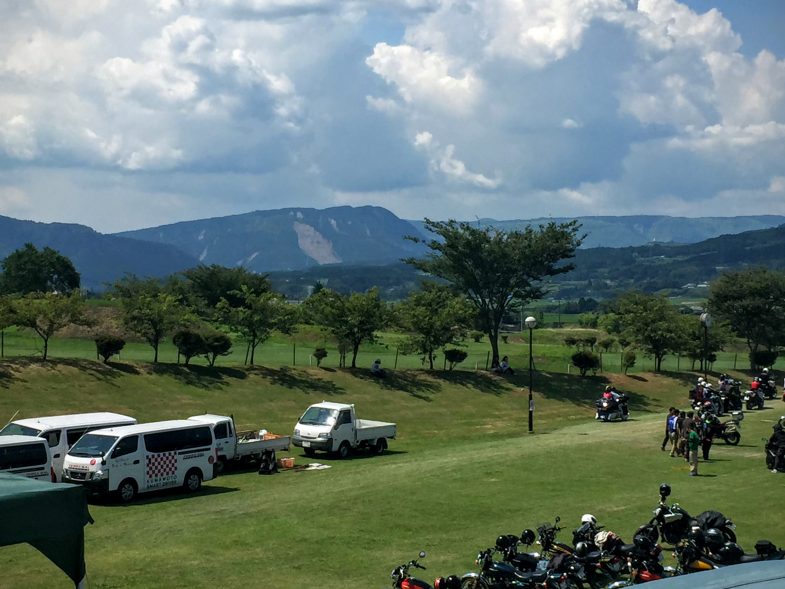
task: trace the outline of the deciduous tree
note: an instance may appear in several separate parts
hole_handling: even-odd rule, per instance
[[[32,243],[27,243],[7,256],[2,263],[3,272],[0,276],[0,293],[23,294],[38,292],[42,293],[55,292],[63,294],[69,294],[80,287],[80,276],[73,264],[69,259],[48,246],[39,251]]]
[[[11,300],[12,321],[15,325],[33,330],[42,340],[42,356],[45,361],[48,356],[48,347],[50,338],[59,330],[71,324],[80,325],[89,325],[91,321],[86,317],[84,300],[81,294],[77,292],[67,295],[49,292],[50,293],[32,293]]]
[[[543,296],[542,279],[569,271],[574,266],[562,262],[572,256],[583,239],[577,236],[580,226],[576,221],[562,224],[551,223],[537,228],[529,227],[520,231],[505,231],[487,227],[480,227],[454,221],[440,222],[425,219],[425,227],[437,237],[429,240],[411,236],[412,241],[426,243],[431,252],[425,258],[405,260],[411,265],[449,282],[465,293],[476,309],[481,328],[488,335],[492,350],[492,367],[499,364],[498,338],[501,322],[509,306],[515,301],[521,305]]]

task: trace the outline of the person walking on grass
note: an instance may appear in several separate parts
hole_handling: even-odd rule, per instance
[[[667,445],[670,440],[670,422],[671,418],[676,410],[674,407],[670,407],[665,421],[665,428],[664,437],[661,446],[661,450],[665,451]]]
[[[691,427],[694,421],[694,412],[689,411],[683,419],[680,431],[680,448],[679,446],[680,453],[685,457],[685,461],[689,462],[689,449],[687,443],[688,438]]]
[[[676,409],[670,419],[669,426],[669,432],[671,447],[670,456],[673,457],[677,455],[679,444],[679,417],[680,411]]]
[[[698,450],[701,444],[701,438],[697,431],[697,426],[693,423],[690,429],[687,441],[689,452],[689,463],[690,465],[689,476],[698,476]]]

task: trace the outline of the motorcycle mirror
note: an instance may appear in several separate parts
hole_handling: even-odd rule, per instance
[[[671,494],[671,490],[670,486],[666,483],[662,483],[664,484],[661,484],[659,490],[661,497],[665,498],[669,496]]]
[[[419,554],[419,558],[425,558],[426,556],[426,552],[424,551],[420,551]]]
[[[559,516],[556,516],[555,521],[556,525],[557,524],[561,521]]]

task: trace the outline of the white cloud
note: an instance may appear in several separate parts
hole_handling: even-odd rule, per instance
[[[469,171],[464,162],[454,157],[455,151],[455,145],[448,145],[442,148],[429,132],[425,131],[417,134],[414,141],[415,146],[424,150],[428,153],[433,170],[442,174],[451,181],[470,184],[482,189],[495,189],[501,184],[501,180],[497,178],[489,178],[482,174]]]

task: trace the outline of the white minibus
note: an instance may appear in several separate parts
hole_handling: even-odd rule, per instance
[[[46,440],[38,437],[19,435],[0,436],[0,471],[6,472],[40,480],[55,482],[56,478],[52,465],[50,452]]]
[[[82,484],[96,494],[116,493],[122,502],[129,502],[139,493],[181,486],[192,492],[199,489],[203,480],[213,479],[213,465],[216,459],[216,446],[210,425],[187,420],[172,420],[97,430],[85,434],[69,451],[64,461],[63,482]]]
[[[97,412],[91,413],[38,417],[15,420],[7,424],[0,432],[0,436],[7,435],[24,435],[41,437],[47,439],[54,469],[58,482],[61,477],[64,458],[69,448],[86,432],[102,428],[136,424],[136,419],[128,416],[109,412]]]

